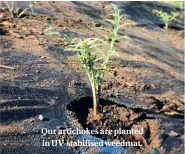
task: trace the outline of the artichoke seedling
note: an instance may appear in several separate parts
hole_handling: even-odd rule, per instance
[[[129,39],[129,37],[125,36],[118,36],[118,31],[120,27],[123,27],[123,25],[120,25],[120,20],[123,16],[121,15],[120,10],[116,5],[113,5],[114,9],[114,19],[112,20],[108,20],[112,25],[112,29],[107,29],[105,30],[109,32],[109,41],[104,41],[103,39],[97,38],[89,38],[82,40],[73,40],[71,44],[71,48],[65,49],[67,50],[71,50],[76,52],[79,58],[88,77],[89,81],[91,85],[93,97],[93,112],[94,118],[99,112],[98,110],[99,106],[99,98],[100,94],[101,86],[103,83],[103,78],[107,68],[109,65],[110,59],[115,53],[114,45],[115,41],[122,38]]]
[[[164,22],[165,24],[165,29],[166,31],[169,29],[169,25],[174,19],[175,21],[175,18],[180,14],[177,12],[173,12],[170,14],[160,11],[156,10],[153,10],[153,13],[160,17]]]

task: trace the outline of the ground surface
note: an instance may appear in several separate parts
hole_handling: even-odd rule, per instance
[[[80,72],[82,69],[78,61],[72,52],[67,52],[63,50],[67,43],[56,34],[50,34],[46,31],[49,27],[53,27],[72,38],[85,38],[94,36],[103,37],[106,33],[101,30],[92,30],[97,24],[110,26],[106,22],[102,20],[106,14],[112,12],[110,3],[106,2],[40,2],[33,7],[34,14],[26,13],[19,19],[10,20],[7,16],[4,3],[1,3],[2,12],[0,18],[1,42],[0,46],[1,52],[1,64],[15,68],[13,69],[0,68],[1,78],[1,124],[0,128],[2,153],[75,153],[76,151],[65,146],[59,147],[50,147],[46,148],[41,146],[42,139],[54,139],[57,137],[52,135],[45,137],[42,136],[40,130],[44,127],[54,129],[58,126],[63,125],[64,122],[69,124],[73,127],[71,120],[76,120],[68,114],[66,107],[71,101],[82,97],[91,96],[91,92],[86,75]],[[161,28],[165,24],[151,13],[153,9],[161,9],[168,12],[174,9],[166,4],[160,4],[156,2],[121,2],[117,3],[123,9],[123,13],[128,16],[122,22],[132,22],[135,26],[123,28],[119,33],[121,35],[128,35],[132,40],[132,42],[127,42],[121,41],[116,44],[116,54],[113,58],[109,70],[105,76],[105,80],[108,84],[103,87],[102,96],[115,101],[120,104],[124,104],[127,108],[131,108],[138,113],[143,113],[154,118],[159,123],[165,132],[166,136],[157,149],[158,153],[164,153],[179,154],[183,153],[184,123],[184,94],[183,90],[184,84],[184,37],[183,22],[184,18],[182,10],[178,20],[173,22],[168,33]],[[147,149],[136,149],[128,148],[126,153],[149,153]],[[27,2],[15,3],[15,7],[24,9],[28,5]],[[49,119],[44,121],[39,120],[38,115],[40,114]],[[119,109],[110,106],[111,110],[117,111]],[[118,112],[127,112],[123,110]],[[77,149],[82,151],[85,149]]]

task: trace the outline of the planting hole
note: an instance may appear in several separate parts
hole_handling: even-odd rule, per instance
[[[92,135],[99,138],[100,138],[104,140],[111,140],[111,141],[115,140],[124,141],[122,140],[129,141],[135,141],[140,140],[144,146],[153,146],[157,147],[161,145],[162,139],[160,136],[162,136],[164,132],[161,128],[161,125],[159,121],[154,118],[148,118],[146,114],[144,113],[137,113],[136,114],[135,109],[127,108],[126,106],[115,103],[107,100],[101,99],[100,100],[100,106],[102,106],[102,110],[95,120],[93,114],[93,109],[92,111],[93,106],[92,99],[91,97],[82,97],[82,98],[76,101],[72,101],[71,103],[67,105],[67,110],[71,111],[75,114],[73,118],[77,119],[84,129],[88,128],[90,130],[96,130],[99,132],[102,130],[112,130],[113,132],[116,130],[127,130],[127,131],[136,129],[141,130],[143,129],[143,133],[142,135],[124,134],[119,133],[115,135],[107,133],[108,134],[98,134]]]

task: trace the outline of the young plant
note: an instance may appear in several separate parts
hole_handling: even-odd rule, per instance
[[[13,18],[11,19],[15,18],[14,13],[14,2],[11,3],[11,5],[7,2],[5,2],[6,5],[9,11],[9,14],[10,18]],[[31,10],[33,14],[33,7],[32,9],[33,6],[36,2],[29,2],[29,6],[22,11],[18,14],[17,18],[19,18],[29,9],[31,9]]]
[[[153,13],[160,17],[164,22],[165,24],[165,29],[166,31],[169,29],[169,25],[174,19],[175,21],[175,18],[180,14],[177,12],[173,12],[170,14],[160,11],[156,10],[153,10]]]
[[[91,85],[93,97],[93,114],[95,118],[98,113],[99,101],[100,92],[103,81],[104,74],[106,70],[109,65],[110,59],[115,53],[114,45],[115,41],[119,39],[124,38],[128,39],[128,37],[124,36],[118,36],[118,31],[121,26],[122,28],[122,25],[120,25],[120,20],[122,17],[120,13],[120,11],[116,5],[113,5],[115,13],[114,14],[115,19],[110,21],[113,25],[111,30],[106,30],[110,32],[109,33],[110,42],[107,42],[102,39],[96,38],[86,38],[88,39],[78,41],[74,40],[71,44],[72,49],[71,47],[66,50],[72,50],[76,52],[82,64],[84,69],[87,74],[89,81]],[[102,52],[105,51],[107,52]]]
[[[37,2],[29,2],[29,3],[28,7],[24,9],[24,10],[20,12],[17,18],[20,18],[29,8],[32,12],[33,15],[33,7],[32,9],[33,5]]]

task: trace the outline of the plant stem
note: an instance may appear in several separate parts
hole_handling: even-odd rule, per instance
[[[99,100],[99,95],[97,91],[96,92],[95,84],[92,85],[93,101],[93,112],[94,118],[96,116],[98,112]]]
[[[92,72],[92,76],[91,80],[92,84],[91,82],[92,86],[93,100],[93,112],[94,118],[96,116],[98,112],[99,100],[99,89],[96,88],[96,84],[97,84],[94,76],[94,72]]]
[[[86,72],[88,76],[89,80],[89,81],[91,85],[93,97],[93,112],[94,118],[96,116],[98,112],[99,100],[99,87],[97,90],[94,76],[94,72],[91,72],[92,74],[91,76],[90,72],[87,71]],[[86,68],[87,68],[85,64],[84,66]]]
[[[165,30],[168,31],[168,27],[169,23],[167,20],[165,23]]]

